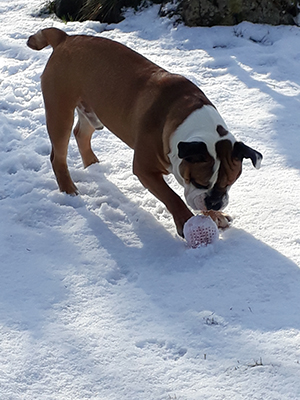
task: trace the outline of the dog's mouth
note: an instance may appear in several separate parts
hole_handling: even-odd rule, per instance
[[[227,191],[223,192],[218,191],[217,189],[213,188],[213,189],[210,194],[205,197],[205,202],[206,208],[207,210],[220,211],[224,209],[228,204],[229,200],[229,197]]]
[[[192,209],[202,211],[207,211],[211,210],[216,211],[220,211],[224,209],[228,205],[228,201],[229,197],[227,192],[220,193],[214,189],[211,190],[210,193],[208,191],[204,191],[194,188],[191,191],[190,188],[186,188],[185,193],[186,202]]]
[[[228,198],[229,198],[228,194],[228,190],[226,188],[220,189],[216,184],[205,198],[205,204],[207,209],[210,210],[219,211],[226,207],[228,204]]]
[[[187,204],[193,209],[196,210],[207,210],[205,202],[206,192],[203,193],[199,193],[199,190],[193,189],[195,190],[189,191],[190,190],[185,190],[185,196]]]

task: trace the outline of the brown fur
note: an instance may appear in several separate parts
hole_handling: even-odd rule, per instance
[[[33,49],[39,50],[50,44],[54,49],[41,78],[41,83],[45,104],[47,127],[52,145],[51,161],[60,190],[70,194],[77,194],[77,189],[70,176],[66,161],[68,144],[74,119],[74,111],[77,107],[79,119],[74,132],[85,168],[98,160],[91,148],[91,138],[95,129],[104,125],[134,150],[133,171],[145,187],[164,203],[173,216],[179,234],[182,235],[184,223],[193,215],[182,200],[165,182],[162,175],[168,173],[169,161],[168,157],[170,136],[183,121],[195,110],[207,104],[212,105],[201,90],[184,77],[170,73],[151,62],[141,55],[114,41],[103,38],[88,36],[70,36],[54,27],[39,32],[29,38],[27,45]]]

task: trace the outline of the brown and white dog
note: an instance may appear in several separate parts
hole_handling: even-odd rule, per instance
[[[250,158],[255,167],[259,168],[262,157],[260,153],[238,141],[229,133],[225,123],[214,106],[197,86],[182,76],[167,72],[141,55],[121,44],[105,38],[80,35],[70,36],[57,28],[48,28],[40,31],[29,38],[27,43],[30,48],[40,50],[50,44],[54,49],[41,78],[41,83],[45,106],[47,127],[52,145],[51,160],[53,168],[60,190],[69,194],[78,194],[77,189],[70,176],[66,162],[68,145],[74,120],[74,112],[77,108],[78,120],[74,133],[85,168],[98,160],[91,148],[91,138],[95,129],[100,129],[105,126],[134,150],[133,172],[147,189],[165,204],[174,219],[178,233],[183,236],[183,225],[193,214],[183,201],[166,183],[163,176],[172,172],[180,184],[184,186],[187,204],[192,208],[208,212],[221,227],[227,224],[227,220],[220,211],[227,205],[229,189],[241,173],[243,158]]]

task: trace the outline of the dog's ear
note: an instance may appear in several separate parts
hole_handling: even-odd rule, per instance
[[[203,142],[180,142],[178,145],[178,157],[185,160],[190,163],[203,162],[207,161],[207,159],[209,155],[206,144]]]
[[[263,158],[262,154],[255,150],[249,147],[242,142],[235,142],[234,145],[232,154],[232,158],[238,160],[242,162],[244,158],[251,159],[253,166],[257,169],[259,169],[261,165],[262,158]]]

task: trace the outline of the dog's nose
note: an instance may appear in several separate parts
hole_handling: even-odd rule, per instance
[[[225,207],[228,203],[228,194],[221,191],[215,188],[211,191],[211,193],[206,196],[204,200],[207,208],[207,210],[212,210],[216,211],[220,210]]]
[[[208,210],[212,210],[217,211],[221,209],[223,204],[222,199],[218,198],[214,198],[210,196],[207,196],[205,199],[205,205],[207,209]]]

